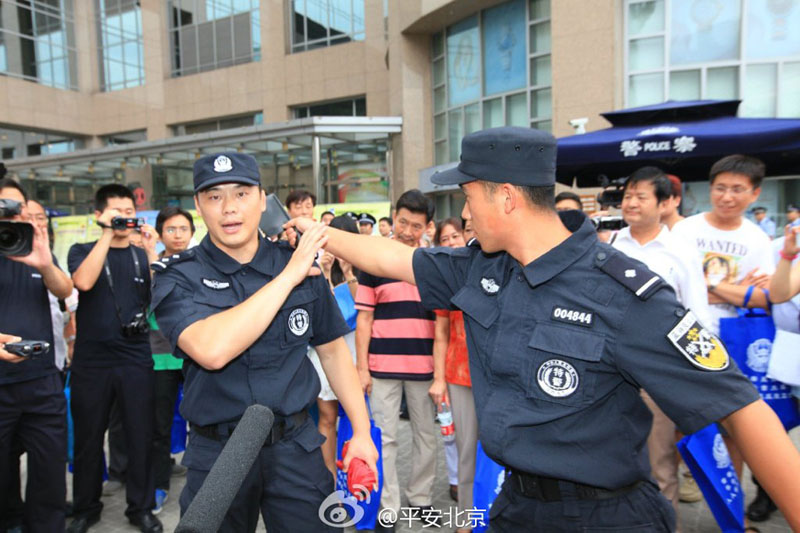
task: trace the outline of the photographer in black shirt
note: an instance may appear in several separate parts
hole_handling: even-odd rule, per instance
[[[143,532],[162,532],[162,525],[151,512],[154,504],[154,481],[152,465],[152,452],[154,397],[154,374],[145,311],[150,299],[150,260],[144,250],[130,245],[129,238],[134,229],[113,229],[114,217],[136,217],[133,193],[123,185],[112,184],[101,187],[95,195],[95,218],[104,231],[96,242],[72,245],[67,260],[73,280],[80,293],[77,315],[77,335],[72,366],[72,391],[71,406],[75,426],[74,499],[74,519],[67,531],[82,533],[99,520],[102,507],[103,442],[112,401],[116,399],[121,408],[128,450],[127,501],[126,517]],[[139,229],[146,244],[157,237],[154,228],[144,226]]]
[[[54,352],[51,348],[50,352],[22,358],[0,349],[0,528],[22,525],[10,523],[7,504],[12,500],[7,481],[19,473],[19,453],[12,453],[12,444],[19,442],[27,453],[28,463],[23,525],[30,532],[47,532],[64,530],[66,490],[64,464],[66,457],[66,404],[61,380],[54,361]],[[21,340],[43,341],[53,345],[53,335],[48,290],[59,298],[66,298],[72,291],[72,281],[58,268],[50,251],[47,233],[35,226],[32,252],[20,257],[0,256],[0,331]],[[20,203],[20,213],[9,220],[28,222],[25,192],[18,183],[10,179],[0,179],[0,198]],[[2,336],[0,348],[13,340]]]

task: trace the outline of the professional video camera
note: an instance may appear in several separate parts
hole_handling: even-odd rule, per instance
[[[619,209],[621,205],[624,193],[624,184],[628,177],[624,177],[611,180],[605,175],[600,175],[598,179],[603,190],[597,197],[601,210],[605,210],[611,207]],[[598,231],[603,231],[607,230],[614,231],[619,230],[627,225],[621,216],[617,215],[595,217],[591,219]]]
[[[0,256],[25,256],[30,254],[32,250],[34,234],[34,229],[31,223],[10,221],[0,221]],[[21,203],[8,199],[0,199],[0,218],[9,218],[21,214]]]

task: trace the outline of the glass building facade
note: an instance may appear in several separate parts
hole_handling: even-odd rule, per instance
[[[5,0],[0,3],[0,73],[40,83],[49,86],[64,89],[77,89],[77,64],[74,31],[73,0]]]
[[[669,100],[718,99],[743,99],[739,115],[757,117],[800,117],[800,25],[800,0],[763,1],[755,0],[627,0],[625,4],[626,67],[625,101],[628,108]]]
[[[352,41],[363,41],[365,37],[364,6],[365,0],[290,0],[291,8],[291,52],[300,52],[317,48],[325,47]]]
[[[481,129],[507,125],[539,128],[548,131],[552,128],[551,64],[550,49],[550,0],[513,0],[485,10],[450,26],[432,37],[434,132],[434,165],[458,161],[462,136]]]
[[[141,12],[138,0],[96,0],[96,13],[98,36],[101,87],[103,91],[110,91],[142,85],[145,81],[143,61],[143,46]]]
[[[261,44],[259,0],[168,0],[167,6],[169,19],[170,41],[172,56],[172,76],[181,76],[261,60]]]

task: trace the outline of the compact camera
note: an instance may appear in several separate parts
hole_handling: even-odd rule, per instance
[[[25,256],[30,254],[32,250],[34,235],[34,229],[32,225],[26,222],[6,221],[0,221],[0,256]],[[0,218],[9,218],[20,214],[22,206],[20,202],[8,199],[0,199]]]
[[[138,229],[145,223],[144,219],[140,218],[132,218],[114,217],[111,221],[111,228],[115,230]]]
[[[127,324],[123,324],[122,331],[124,337],[132,337],[148,333],[150,329],[145,313],[141,312],[135,315],[132,321]]]
[[[25,340],[17,342],[6,343],[3,348],[6,351],[12,354],[23,357],[35,357],[40,356],[49,352],[50,344],[45,341],[40,341]]]

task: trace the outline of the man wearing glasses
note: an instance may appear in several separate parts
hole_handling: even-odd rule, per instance
[[[720,318],[737,317],[737,306],[742,307],[749,286],[756,287],[746,307],[752,308],[768,308],[767,293],[759,289],[766,289],[775,267],[770,238],[762,229],[744,216],[750,205],[757,201],[761,190],[761,182],[765,174],[765,166],[760,160],[742,155],[729,155],[716,162],[710,170],[710,195],[711,211],[689,217],[677,223],[672,230],[674,236],[692,245],[700,255],[706,280],[711,321],[707,326],[718,334]],[[755,521],[765,521],[776,508],[769,496],[757,483],[758,496],[748,508],[748,517]],[[725,441],[738,473],[741,477],[742,459],[735,443],[726,436]]]

